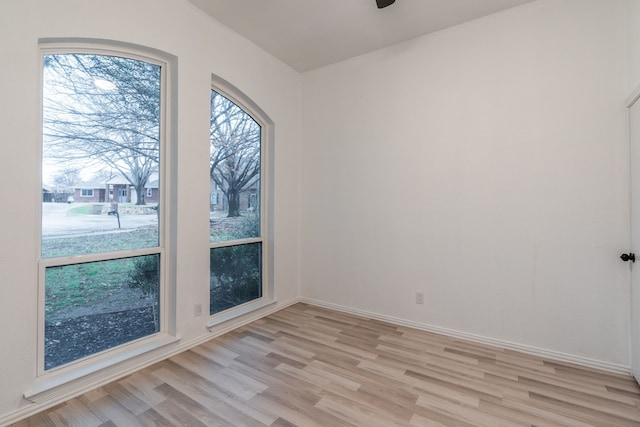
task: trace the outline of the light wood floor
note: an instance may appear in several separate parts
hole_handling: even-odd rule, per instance
[[[293,426],[590,426],[640,426],[640,389],[631,377],[603,372],[437,335],[303,304],[296,304],[277,313],[108,385],[95,390],[15,425],[19,427],[34,426]]]

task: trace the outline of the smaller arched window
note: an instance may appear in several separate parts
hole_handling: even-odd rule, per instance
[[[265,190],[268,186],[265,162],[271,125],[264,113],[239,91],[220,79],[214,79],[211,95],[209,185],[210,215],[209,219],[210,239],[210,315],[216,316],[241,307],[248,309],[267,302],[270,287],[267,278],[269,251],[265,244],[268,207]]]

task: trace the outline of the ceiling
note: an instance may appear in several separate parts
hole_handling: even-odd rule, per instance
[[[446,28],[528,2],[533,0],[398,0],[388,8],[378,9],[375,0],[188,0],[223,24],[245,37],[301,73]]]

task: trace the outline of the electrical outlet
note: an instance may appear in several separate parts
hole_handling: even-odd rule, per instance
[[[421,292],[416,292],[416,297],[415,295],[416,300],[416,304],[424,304],[424,294]]]
[[[202,312],[202,305],[199,303],[198,303],[194,305],[194,316],[197,317],[201,316]]]

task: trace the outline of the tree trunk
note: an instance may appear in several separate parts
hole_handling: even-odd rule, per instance
[[[145,205],[145,190],[144,185],[137,185],[135,186],[136,192],[136,205]]]
[[[240,216],[240,197],[238,192],[233,191],[229,191],[227,195],[229,206],[228,213],[228,217],[236,217]]]

